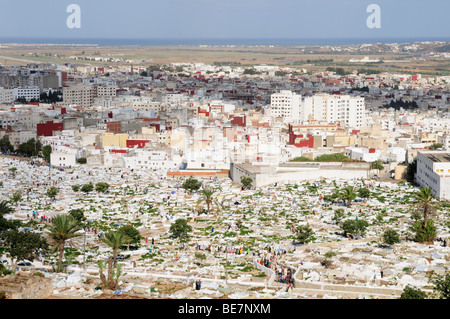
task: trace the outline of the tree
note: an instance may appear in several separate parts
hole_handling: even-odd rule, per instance
[[[46,240],[40,234],[31,232],[27,230],[23,231],[19,231],[15,229],[11,229],[2,236],[4,240],[4,244],[11,257],[12,269],[15,269],[16,262],[22,260],[27,260],[32,261],[41,253],[45,253],[48,248],[48,244]]]
[[[0,202],[0,233],[6,232],[11,229],[17,229],[23,224],[18,220],[8,220],[4,218],[4,215],[9,214],[12,210],[13,209],[9,206],[9,202],[4,200],[5,201]]]
[[[434,222],[435,221],[431,220],[428,221],[426,227],[423,220],[418,220],[414,222],[413,222],[411,226],[411,230],[415,233],[415,240],[421,243],[429,242],[433,242],[436,237],[436,227],[434,226]]]
[[[48,92],[45,92],[41,93],[39,98],[40,102],[44,103],[48,103],[53,104],[57,102],[62,101],[62,92],[59,90],[53,90]]]
[[[435,287],[432,289],[439,295],[437,296],[441,299],[450,299],[450,275],[448,272],[444,275],[446,276],[440,275],[436,275],[435,279],[434,277],[435,283]]]
[[[106,261],[99,260],[97,263],[99,268],[99,273],[102,284],[103,287],[108,289],[115,290],[116,290],[119,285],[119,280],[122,275],[125,275],[122,271],[121,265],[119,264],[112,266],[112,257],[111,257]],[[103,273],[103,269],[105,268],[106,264],[108,264],[108,277],[106,277]]]
[[[0,233],[5,232],[12,229],[17,229],[22,226],[22,222],[19,220],[8,220],[4,218],[0,218]]]
[[[181,187],[182,188],[189,191],[191,194],[193,191],[197,191],[201,187],[201,183],[196,179],[191,176],[189,178],[185,180]]]
[[[50,199],[54,200],[59,191],[57,187],[53,186],[51,188],[47,190],[46,194]]]
[[[393,245],[397,243],[400,243],[400,240],[398,232],[392,229],[389,229],[385,231],[383,235],[383,242],[389,245]]]
[[[342,223],[343,235],[346,236],[349,234],[353,236],[358,235],[364,236],[366,228],[370,225],[365,221],[363,220],[355,220],[351,219],[353,220],[348,220]]]
[[[109,184],[105,182],[100,182],[96,184],[95,188],[97,192],[103,192],[103,193],[107,191],[109,187]]]
[[[356,193],[353,186],[346,186],[342,191],[340,196],[342,200],[343,200],[347,202],[347,206],[349,207],[351,206],[351,202],[356,198]]]
[[[127,243],[129,243],[132,239],[128,237],[124,231],[118,231],[111,231],[105,234],[105,236],[101,240],[111,248],[113,253],[112,258],[112,267],[116,267],[117,255],[120,248],[120,247]],[[112,269],[110,267],[109,272],[110,273]]]
[[[42,145],[39,139],[30,138],[27,142],[20,144],[17,150],[18,153],[27,156],[34,156],[38,155],[39,152],[42,151]]]
[[[252,75],[259,74],[261,73],[256,70],[257,69],[252,68],[248,68],[244,70],[243,74],[246,75]]]
[[[44,158],[47,163],[50,163],[50,154],[52,153],[52,149],[50,145],[47,145],[43,147],[42,152]]]
[[[275,71],[275,76],[284,76],[288,74],[287,72],[283,71],[279,70],[281,71]]]
[[[187,224],[187,220],[183,219],[177,219],[170,227],[169,231],[174,239],[179,239],[180,243],[182,243],[184,248],[184,243],[188,242],[190,238],[189,233],[189,232],[193,231],[191,226]]]
[[[12,204],[16,204],[21,201],[22,201],[22,199],[21,192],[19,191],[15,192],[14,192],[10,200],[10,201]]]
[[[78,158],[77,161],[77,163],[82,164],[86,164],[87,161],[86,158]]]
[[[250,177],[245,176],[241,176],[241,180],[240,178],[241,184],[244,186],[242,187],[248,188],[250,187],[253,181],[254,180]]]
[[[199,192],[204,196],[198,202],[198,204],[205,202],[207,206],[207,212],[210,213],[211,206],[214,205],[215,205],[217,210],[221,209],[220,208],[220,204],[217,201],[217,200],[213,198],[214,192],[213,190],[208,189],[204,189]]]
[[[295,235],[295,239],[296,239],[298,243],[303,244],[307,243],[311,238],[313,234],[313,230],[311,229],[309,225],[301,225],[297,227],[297,230]]]
[[[443,147],[444,145],[441,143],[434,143],[429,147],[431,151],[432,150],[436,150]]]
[[[73,184],[72,189],[74,192],[78,192],[80,190],[80,186],[78,185],[74,185]]]
[[[77,224],[79,223],[72,216],[68,215],[57,215],[53,220],[48,232],[49,237],[55,242],[56,246],[59,250],[58,264],[56,269],[57,273],[62,271],[62,262],[64,251],[64,246],[67,240],[81,235],[76,233],[82,228]]]
[[[344,209],[340,208],[334,211],[334,217],[333,215],[332,220],[336,222],[336,224],[340,224],[341,220],[343,219],[345,215],[344,213]]]
[[[128,244],[139,244],[141,237],[139,230],[138,230],[134,227],[130,225],[124,225],[118,230],[124,233],[130,240],[129,240]]]
[[[84,213],[83,209],[73,209],[69,211],[69,215],[71,216],[79,223],[83,222],[85,219]]]
[[[0,151],[7,151],[12,152],[14,149],[10,142],[9,135],[4,135],[0,140]]]
[[[373,162],[372,161],[371,168],[374,169],[375,169],[379,171],[379,170],[383,170],[384,169],[384,165],[383,167],[381,160],[377,160]]]
[[[0,203],[0,218],[3,218],[4,215],[9,214],[12,210],[12,209],[9,205],[8,201],[4,200],[1,202]]]
[[[365,198],[366,199],[370,197],[370,190],[364,187],[362,187],[358,189],[358,194],[361,198]]]
[[[93,191],[94,187],[92,183],[88,183],[90,184],[86,184],[81,187],[81,191],[87,194],[88,193],[92,191]]]
[[[432,203],[435,198],[434,194],[432,194],[431,188],[428,187],[422,188],[417,192],[413,194],[413,199],[418,208],[422,210],[423,214],[423,227],[426,228],[428,222],[429,216],[433,211],[434,207],[433,209]]]
[[[22,104],[26,104],[27,102],[26,98],[23,96],[18,97],[15,101],[17,103]]]
[[[427,297],[427,293],[417,288],[412,287],[408,285],[408,286],[405,287],[401,295],[398,299],[426,299]]]
[[[415,175],[417,172],[417,158],[414,158],[412,162],[408,164],[406,172],[406,177],[407,181],[412,182],[414,182]]]

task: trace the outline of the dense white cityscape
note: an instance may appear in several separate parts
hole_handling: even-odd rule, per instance
[[[353,72],[341,75],[335,70],[312,72],[305,67],[265,65],[236,66],[201,63],[152,64],[103,58],[87,65],[70,56],[65,63],[0,64],[0,170],[3,177],[0,190],[0,207],[5,226],[20,220],[19,230],[46,236],[60,248],[55,253],[40,247],[27,254],[14,255],[3,240],[0,292],[7,298],[109,298],[129,295],[133,298],[257,298],[392,299],[406,296],[410,289],[430,296],[438,291],[428,278],[430,272],[448,281],[450,172],[450,76]],[[54,236],[59,216],[76,216],[80,214],[78,235],[62,240]],[[138,234],[117,246],[112,245],[109,235],[127,226]],[[424,234],[418,225],[430,218],[433,232]],[[11,284],[11,273],[24,276],[23,283]],[[379,63],[364,57],[364,63]],[[184,227],[180,234],[174,226]],[[115,282],[109,275],[118,274]]]
[[[133,66],[129,69],[99,66],[37,64],[19,67],[0,67],[0,90],[0,138],[7,138],[15,149],[32,138],[52,147],[51,164],[56,167],[76,167],[80,159],[86,159],[86,165],[139,169],[159,169],[172,176],[197,170],[222,171],[248,164],[256,168],[277,167],[298,157],[314,158],[323,154],[344,153],[351,160],[369,163],[380,161],[386,164],[385,174],[389,178],[401,179],[405,177],[406,167],[419,153],[426,154],[432,149],[448,151],[450,118],[448,114],[450,77],[422,77],[418,75],[397,74],[357,75],[340,76],[331,71],[311,75],[299,74],[296,69],[270,66],[254,66],[264,74],[248,75],[242,67],[221,67],[203,64],[176,63],[153,71],[141,66]],[[450,199],[449,160],[443,155],[429,173],[419,168],[417,182],[423,186],[430,186],[439,198]],[[35,103],[53,92],[57,94],[54,103]],[[389,107],[391,102],[410,102],[415,107]],[[371,177],[373,173],[365,169],[353,177]]]

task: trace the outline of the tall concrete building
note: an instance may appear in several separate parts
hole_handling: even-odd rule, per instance
[[[271,95],[271,103],[269,115],[273,117],[282,117],[294,121],[303,120],[300,113],[301,101],[301,95],[298,95],[295,93],[287,90],[283,90],[279,93],[275,93]]]
[[[116,97],[116,93],[117,87],[113,86],[93,85],[88,85],[79,84],[63,88],[63,104],[66,106],[78,106],[86,108],[91,108],[94,104],[94,98],[102,97],[106,98],[111,97]]]
[[[63,88],[63,104],[66,106],[78,106],[86,108],[92,107],[93,103],[94,95],[93,87],[89,85],[82,85],[78,84],[80,85],[75,85]]]
[[[354,97],[347,95],[339,95],[319,94],[309,97],[300,98],[302,97],[290,91],[283,90],[280,93],[272,94],[271,97],[270,115],[275,117],[279,116],[284,118],[290,122],[302,122],[312,120],[331,123],[342,123],[340,125],[357,128],[366,125],[365,104],[364,97]]]
[[[357,128],[365,125],[366,121],[365,116],[365,105],[364,98],[360,97],[354,97],[347,95],[338,95],[318,94],[311,97],[304,97],[302,105],[303,115],[302,121],[311,120],[321,121],[331,123],[341,123],[341,125],[351,127]]]

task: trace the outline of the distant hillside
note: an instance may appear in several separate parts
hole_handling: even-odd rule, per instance
[[[446,52],[450,53],[450,43],[449,43],[445,44],[445,45],[434,48],[433,51],[438,52]]]

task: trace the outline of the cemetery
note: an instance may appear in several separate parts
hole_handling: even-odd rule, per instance
[[[407,285],[427,292],[434,291],[429,279],[431,273],[445,276],[450,256],[448,246],[442,242],[449,239],[449,204],[443,201],[437,202],[432,218],[438,236],[431,242],[417,242],[411,229],[421,212],[412,199],[419,188],[408,183],[357,178],[347,179],[323,179],[279,182],[258,188],[245,187],[227,177],[197,177],[201,185],[197,190],[183,188],[186,176],[167,178],[167,173],[160,170],[150,171],[86,166],[82,165],[65,169],[9,158],[0,158],[0,172],[3,177],[0,189],[0,202],[7,201],[12,210],[2,217],[8,221],[20,220],[19,231],[28,231],[49,238],[53,222],[61,215],[81,215],[77,235],[63,242],[62,264],[58,263],[59,250],[51,248],[29,260],[31,265],[19,265],[21,260],[12,260],[6,248],[0,257],[16,271],[0,278],[0,289],[8,296],[27,298],[38,291],[40,298],[73,298],[78,299],[113,298],[208,298],[255,299],[267,298],[398,299]],[[114,250],[106,242],[109,233],[125,228],[138,230],[138,236]],[[33,284],[17,283],[22,288],[5,288],[11,276]],[[115,283],[108,286],[108,262],[114,262]],[[389,230],[399,239],[390,244],[385,234]],[[354,195],[346,197],[341,195],[346,189]],[[37,275],[42,282],[34,282]],[[116,261],[110,258],[115,253]]]

